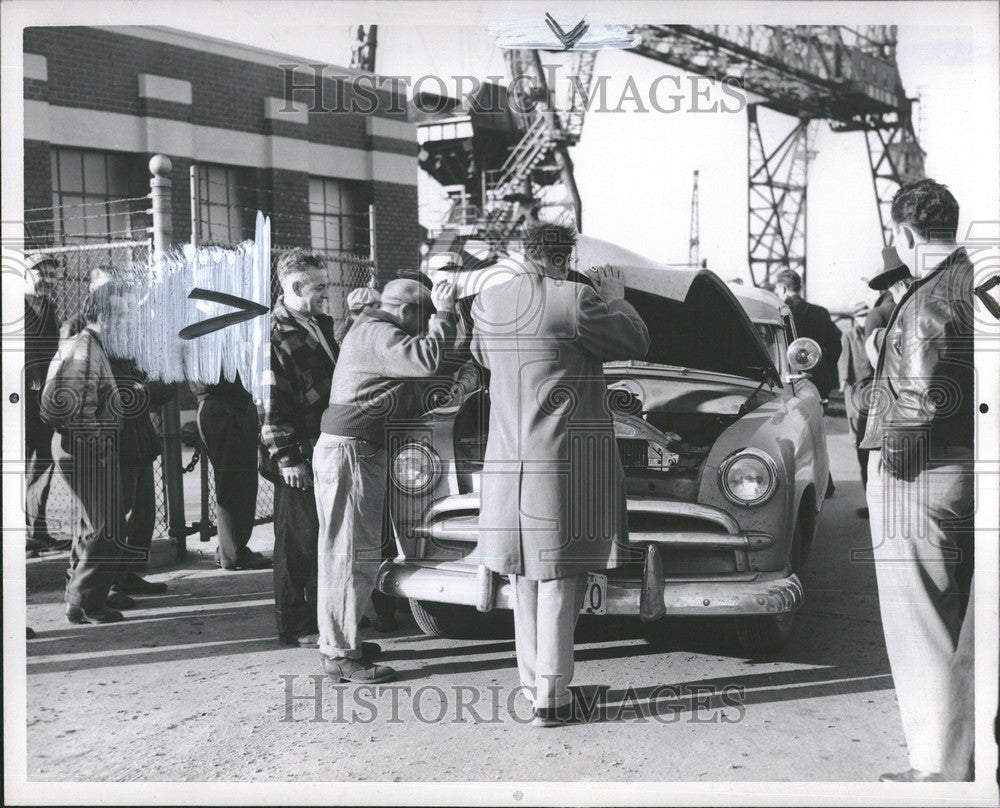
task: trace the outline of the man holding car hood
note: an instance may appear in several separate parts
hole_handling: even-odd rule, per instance
[[[593,286],[566,280],[576,234],[563,226],[542,223],[527,233],[523,271],[480,292],[472,308],[474,323],[471,353],[490,373],[490,426],[482,476],[479,549],[484,564],[495,572],[509,575],[514,591],[516,650],[521,684],[534,695],[535,725],[556,726],[572,717],[573,633],[587,585],[587,572],[620,566],[627,534],[624,477],[616,445],[612,418],[607,406],[603,361],[643,358],[649,349],[649,334],[637,311],[625,299],[621,271],[607,267],[591,271]]]

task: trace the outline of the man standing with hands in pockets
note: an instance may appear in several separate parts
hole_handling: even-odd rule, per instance
[[[561,225],[539,224],[527,231],[524,273],[483,291],[473,304],[474,330],[471,348],[473,356],[490,371],[490,425],[481,485],[479,551],[486,567],[509,576],[514,590],[515,643],[521,685],[534,696],[535,726],[555,726],[572,718],[573,634],[586,589],[588,571],[620,566],[627,535],[624,479],[606,396],[603,361],[643,358],[649,349],[649,332],[635,308],[625,300],[621,271],[607,266],[590,271],[593,287],[566,279],[576,233]]]
[[[271,314],[271,358],[261,435],[265,450],[261,465],[262,474],[274,484],[274,524],[275,540],[273,562],[276,619],[279,638],[285,644],[302,647],[317,647],[317,540],[319,527],[313,490],[312,465],[313,446],[320,434],[320,420],[327,403],[338,352],[333,321],[324,311],[328,283],[324,258],[297,247],[280,255],[276,274],[283,290]]]
[[[378,309],[363,310],[345,336],[333,378],[328,406],[322,418],[320,436],[314,451],[315,494],[319,520],[319,581],[318,602],[319,646],[325,672],[342,682],[379,683],[392,679],[396,671],[372,661],[379,649],[375,644],[359,642],[359,623],[374,586],[381,559],[380,550],[387,479],[386,430],[390,421],[418,416],[422,399],[415,381],[436,376],[455,335],[454,286],[442,280],[429,292],[419,281],[396,279],[385,284]],[[425,322],[428,331],[420,333]]]

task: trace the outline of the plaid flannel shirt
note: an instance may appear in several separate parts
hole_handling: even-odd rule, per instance
[[[271,366],[265,389],[264,412],[261,437],[265,450],[261,471],[270,478],[280,477],[279,467],[289,467],[311,461],[313,447],[320,433],[320,421],[328,402],[335,364],[319,341],[290,313],[280,296],[271,314]],[[334,322],[328,315],[318,314],[315,320],[336,358],[339,349],[334,337]]]

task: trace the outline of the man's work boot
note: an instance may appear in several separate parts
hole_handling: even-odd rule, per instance
[[[321,654],[324,672],[334,678],[339,682],[346,682],[362,684],[371,684],[387,682],[395,678],[396,672],[392,667],[377,664],[365,657],[358,659],[351,659],[340,657],[332,657]]]
[[[113,590],[128,595],[149,595],[162,594],[168,592],[167,583],[151,582],[140,576],[131,572],[113,585]]]
[[[70,604],[66,604],[65,611],[66,620],[70,623],[77,624],[84,624],[88,623],[99,624],[119,622],[124,620],[124,615],[119,611],[105,606],[103,609],[95,610],[87,610],[81,607],[75,606]]]
[[[107,598],[107,606],[113,609],[127,609],[134,608],[136,604],[134,600],[129,596],[119,591],[112,591]]]

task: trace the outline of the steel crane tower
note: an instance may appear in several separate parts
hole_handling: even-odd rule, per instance
[[[836,132],[863,131],[867,141],[870,166],[884,243],[891,243],[888,207],[893,193],[902,184],[923,176],[923,153],[917,141],[912,114],[912,102],[905,93],[896,62],[896,26],[715,26],[645,25],[636,29],[643,39],[635,49],[639,54],[697,74],[735,83],[763,100],[748,105],[748,261],[754,285],[766,285],[783,268],[790,267],[806,275],[806,207],[809,161],[812,155],[810,122],[825,118]],[[786,133],[775,142],[766,142],[758,125],[758,108],[764,106],[791,117]]]

